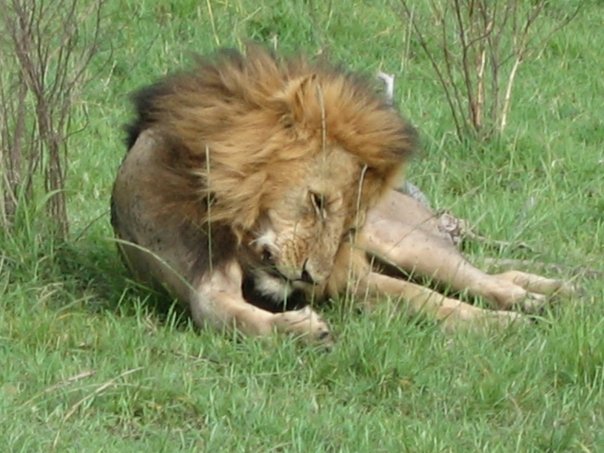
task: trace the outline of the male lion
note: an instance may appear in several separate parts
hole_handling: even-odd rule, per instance
[[[433,223],[433,215],[413,199],[392,189],[414,148],[416,135],[405,119],[362,78],[326,64],[299,58],[281,60],[259,47],[249,47],[245,56],[235,51],[221,51],[209,59],[201,59],[193,70],[170,76],[134,95],[137,118],[128,128],[128,152],[119,171],[112,194],[112,221],[123,257],[133,273],[141,281],[160,284],[188,305],[195,324],[235,330],[251,335],[265,335],[273,331],[290,332],[311,341],[329,344],[331,335],[325,322],[309,307],[285,310],[284,301],[302,297],[308,301],[332,297],[347,291],[366,303],[402,297],[412,312],[422,312],[440,321],[447,328],[488,323],[507,324],[523,316],[506,310],[531,305],[554,292],[568,288],[561,282],[515,271],[489,276],[467,263]],[[486,310],[443,296],[429,289],[378,271],[367,258],[376,256],[385,268],[396,268],[443,282],[451,288],[487,298],[499,311]]]

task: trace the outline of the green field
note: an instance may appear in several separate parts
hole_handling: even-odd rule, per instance
[[[387,1],[208,0],[204,1],[108,0],[104,13],[102,48],[89,70],[95,78],[86,86],[74,117],[74,129],[85,127],[70,140],[68,192],[71,233],[67,244],[50,243],[35,207],[21,216],[17,233],[0,232],[0,450],[13,452],[174,451],[418,452],[431,451],[604,451],[604,124],[604,4],[598,0],[586,1],[580,15],[520,67],[508,128],[498,142],[464,145],[457,142],[448,108],[424,53]],[[313,54],[322,50],[353,69],[371,73],[381,70],[397,75],[395,101],[421,132],[422,150],[409,169],[409,178],[428,194],[434,205],[471,220],[485,236],[529,244],[531,251],[509,248],[496,252],[499,257],[536,260],[533,270],[543,272],[542,262],[558,266],[548,274],[574,281],[582,290],[573,300],[566,300],[533,325],[493,333],[444,335],[436,326],[415,322],[387,307],[365,314],[334,306],[324,311],[337,337],[337,346],[329,353],[306,348],[287,338],[241,339],[195,329],[180,309],[131,282],[115,251],[109,220],[109,196],[114,175],[125,151],[121,126],[131,117],[127,93],[187,64],[193,52],[206,53],[219,46],[240,46],[251,39],[277,46],[284,54],[300,50]],[[542,24],[550,25],[577,1],[558,0],[549,4]],[[474,244],[470,253],[477,264],[494,251]]]

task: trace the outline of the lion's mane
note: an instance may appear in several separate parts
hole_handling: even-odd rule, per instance
[[[376,197],[399,171],[402,164],[414,146],[415,132],[381,96],[367,80],[322,62],[312,62],[303,57],[281,60],[259,46],[249,46],[245,55],[233,50],[223,50],[208,58],[200,58],[191,70],[172,75],[134,95],[137,117],[127,128],[129,148],[144,129],[152,128],[160,134],[170,149],[163,159],[164,172],[158,184],[162,186],[157,195],[158,212],[178,213],[182,218],[197,224],[218,222],[245,231],[253,226],[266,202],[268,194],[278,193],[281,186],[296,178],[291,172],[295,163],[300,163],[321,150],[326,143],[336,143],[357,156],[367,167],[363,195],[367,201]]]

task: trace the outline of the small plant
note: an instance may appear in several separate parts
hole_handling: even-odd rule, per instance
[[[64,189],[68,160],[67,142],[71,132],[70,121],[75,99],[86,78],[86,70],[92,58],[98,50],[102,0],[87,1],[71,0],[0,0],[0,58],[3,68],[0,74],[0,224],[6,229],[11,229],[19,204],[32,202],[40,191],[46,194],[48,214],[57,236],[63,239],[69,230]]]
[[[427,56],[446,97],[459,140],[472,136],[482,139],[488,139],[503,132],[506,127],[511,104],[513,87],[521,64],[542,47],[549,37],[572,20],[579,13],[580,5],[561,16],[552,28],[545,30],[537,26],[539,17],[548,12],[550,2],[546,0],[527,2],[519,0],[506,0],[502,2],[487,0],[431,0],[426,8],[414,8],[411,1],[400,0],[401,15],[409,24],[421,48]]]

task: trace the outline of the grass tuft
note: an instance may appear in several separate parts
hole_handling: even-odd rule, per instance
[[[507,132],[498,142],[478,147],[456,143],[444,99],[417,44],[390,8],[390,2],[298,2],[291,0],[172,2],[145,0],[122,2],[109,0],[104,25],[114,29],[92,69],[94,76],[73,126],[87,126],[72,138],[67,193],[73,234],[66,243],[47,242],[39,207],[18,213],[16,233],[0,232],[0,439],[5,451],[503,451],[599,451],[604,443],[604,279],[586,269],[602,271],[604,252],[604,157],[602,150],[604,107],[598,94],[604,92],[603,11],[598,1],[586,1],[580,17],[556,34],[535,60],[526,61],[518,75]],[[409,178],[429,195],[435,206],[471,220],[485,236],[528,243],[533,252],[510,248],[499,252],[500,257],[532,260],[559,266],[548,274],[574,280],[583,291],[571,300],[562,300],[536,324],[495,333],[443,335],[434,325],[409,318],[384,306],[369,314],[337,306],[325,310],[339,340],[331,353],[302,347],[290,338],[270,337],[260,341],[196,330],[175,303],[131,282],[117,255],[108,218],[108,202],[113,178],[125,151],[121,127],[129,119],[128,92],[186,64],[192,52],[209,52],[215,45],[238,46],[250,39],[260,40],[283,51],[324,52],[352,68],[372,73],[379,69],[397,74],[395,101],[421,130],[423,150],[409,170]],[[478,244],[469,251],[477,263],[494,252]],[[550,4],[552,21],[560,13]]]

